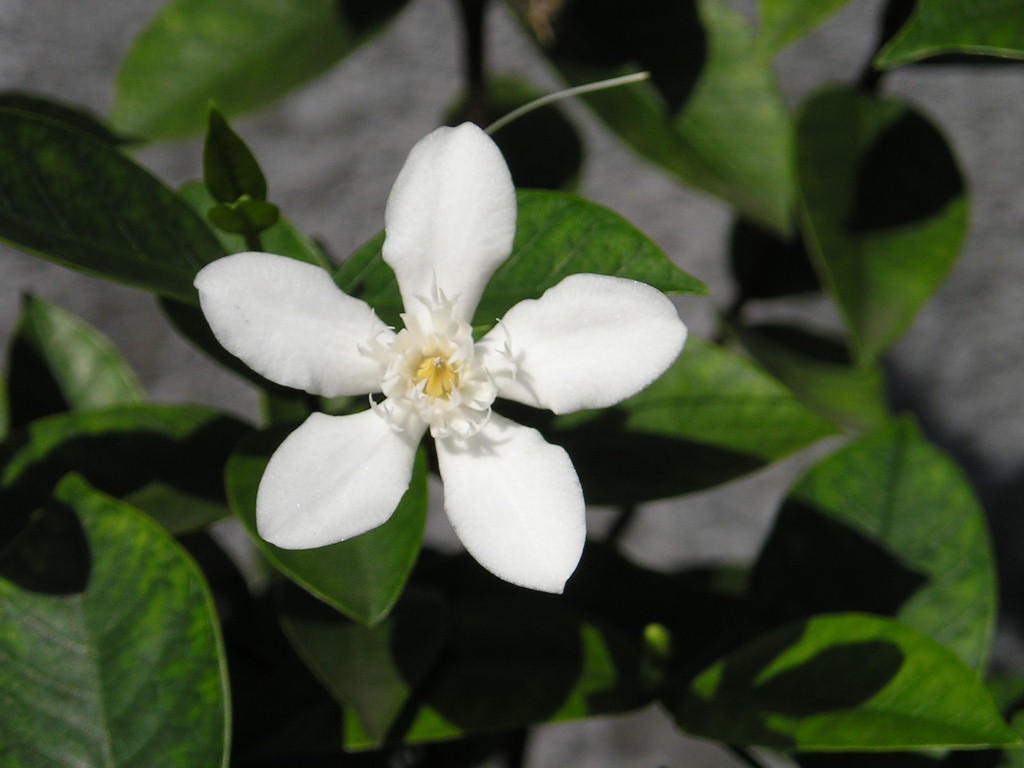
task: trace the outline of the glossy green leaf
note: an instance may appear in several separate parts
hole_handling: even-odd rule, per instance
[[[817,93],[803,106],[798,122],[797,166],[805,227],[810,251],[845,317],[857,361],[872,362],[902,335],[921,307],[941,285],[955,261],[967,232],[967,202],[963,179],[946,140],[928,120],[901,101],[873,96],[836,86]]]
[[[57,122],[91,135],[113,146],[124,143],[128,140],[115,134],[94,115],[78,106],[56,101],[49,97],[23,92],[14,91],[0,92],[0,108],[16,110],[28,113]]]
[[[219,203],[231,203],[246,194],[255,200],[267,200],[267,183],[256,159],[242,139],[234,132],[221,112],[212,103],[209,108],[206,134],[203,151],[203,179],[213,198]]]
[[[512,254],[489,281],[474,317],[474,323],[479,329],[489,328],[514,304],[524,299],[535,298],[570,274],[585,272],[613,275],[643,281],[669,294],[702,294],[707,292],[703,284],[676,267],[655,244],[620,216],[601,206],[566,193],[538,191],[520,191],[517,230]],[[401,327],[401,301],[393,273],[382,260],[380,253],[383,236],[378,236],[360,249],[341,265],[335,274],[335,281],[344,291],[367,301],[385,322]]]
[[[144,402],[147,396],[132,369],[107,337],[75,315],[34,295],[24,295],[16,334],[11,346],[9,386],[17,426],[39,417],[66,410],[75,410]]]
[[[835,428],[801,404],[790,391],[750,361],[714,344],[691,337],[676,363],[663,376],[639,394],[609,409],[567,415],[539,425],[550,439],[566,448],[581,478],[588,502],[622,504],[672,496],[713,486],[752,471],[835,432]]]
[[[812,467],[792,488],[755,569],[754,601],[766,611],[781,610],[784,619],[828,611],[868,611],[890,615],[941,642],[979,671],[985,668],[993,638],[997,602],[993,556],[983,511],[963,474],[948,458],[922,438],[912,421],[895,421],[863,437]]]
[[[229,716],[226,671],[214,604],[198,567],[170,537],[139,512],[97,492],[77,476],[60,483],[54,500],[42,514],[77,516],[88,545],[87,580],[80,592],[61,594],[34,593],[0,577],[0,732],[0,764],[22,768],[71,768],[75,766],[161,766],[186,768],[227,765]]]
[[[281,0],[172,0],[160,10],[136,40],[120,68],[110,120],[123,131],[153,139],[169,138],[201,130],[210,99],[230,116],[268,104],[325,71],[354,50],[405,4],[405,0],[304,0],[298,3]]]
[[[58,480],[69,472],[79,473],[103,492],[122,497],[157,482],[213,503],[224,502],[222,473],[228,455],[248,427],[234,419],[206,407],[150,404],[122,406],[65,413],[34,421],[25,428],[14,432],[0,448],[0,495],[5,513],[0,519],[0,542],[27,514],[45,500]],[[195,513],[183,508],[182,515],[192,517]]]
[[[203,529],[230,516],[231,512],[226,503],[211,500],[198,495],[181,490],[169,484],[156,480],[125,496],[124,501],[147,514],[173,535],[179,535]]]
[[[880,53],[875,64],[881,68],[891,68],[940,54],[959,53],[1018,59],[1024,59],[1024,15],[1018,0],[921,0],[916,5],[911,18],[897,35]]]
[[[738,326],[733,328],[744,348],[771,373],[791,388],[800,400],[811,409],[839,425],[862,431],[871,430],[886,421],[889,413],[885,377],[880,364],[857,366],[852,365],[845,347],[839,343],[796,327],[776,325]]]
[[[280,428],[254,435],[243,442],[228,462],[226,473],[227,492],[231,506],[268,560],[287,576],[310,593],[356,620],[368,625],[381,621],[390,611],[401,594],[421,547],[427,507],[426,466],[423,454],[418,457],[409,487],[391,518],[378,528],[344,542],[309,550],[284,550],[263,541],[256,531],[255,504],[259,483],[271,455],[288,433]]]
[[[758,43],[766,52],[771,53],[779,51],[802,37],[846,4],[849,0],[761,0],[760,5],[761,10]]]
[[[790,126],[787,111],[779,92],[773,68],[759,53],[745,17],[724,0],[685,0],[678,2],[619,0],[600,3],[579,0],[563,4],[555,18],[535,23],[534,32],[561,72],[576,86],[644,68],[652,72],[651,82],[593,93],[584,97],[606,123],[645,158],[679,178],[736,206],[744,215],[781,234],[790,230],[792,195],[790,165]]]
[[[982,682],[955,654],[922,633],[889,619],[863,614],[837,614],[813,617],[773,631],[734,651],[700,675],[674,711],[682,728],[691,733],[733,744],[762,745],[775,748],[820,751],[999,746],[1017,743],[1017,736],[1005,724]]]
[[[224,253],[207,226],[179,197],[150,174],[105,142],[55,122],[13,110],[0,109],[0,238],[18,248],[70,267],[191,302],[197,301],[192,279],[200,268]]]

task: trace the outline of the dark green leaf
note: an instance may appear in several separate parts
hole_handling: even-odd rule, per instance
[[[181,490],[161,481],[157,480],[127,495],[124,501],[145,512],[174,536],[199,530],[230,516],[231,512],[225,503],[215,501]]]
[[[849,0],[761,0],[761,21],[757,43],[769,54],[775,53],[804,36],[830,15],[846,4]]]
[[[202,129],[208,102],[213,99],[228,116],[266,105],[330,68],[378,29],[380,25],[405,5],[404,1],[346,0],[303,0],[300,4],[286,0],[173,0],[165,5],[138,37],[119,70],[111,121],[120,129],[152,139],[172,138]]]
[[[444,602],[430,591],[411,589],[396,606],[394,611],[377,626],[368,627],[346,620],[321,605],[301,608],[293,602],[281,617],[282,627],[309,667],[338,701],[354,712],[361,735],[346,733],[347,746],[353,747],[384,743],[390,729],[414,690],[435,661],[446,635],[446,614]]]
[[[547,189],[572,189],[576,186],[583,157],[582,142],[574,126],[557,106],[547,105],[523,115],[498,130],[493,136],[507,163],[516,188]],[[466,120],[478,119],[481,125],[489,124],[543,95],[527,83],[511,75],[496,74],[489,77],[483,114],[472,114],[464,99],[449,110],[448,125],[456,125]]]
[[[96,487],[114,496],[125,496],[158,482],[213,503],[224,502],[222,471],[230,452],[248,427],[207,407],[151,404],[72,412],[41,419],[14,433],[0,448],[0,465],[6,464],[0,477],[0,490],[5,514],[0,517],[0,545],[22,524],[25,516],[45,500],[58,480],[69,472],[81,473]],[[181,513],[191,518],[194,513],[184,508]]]
[[[839,425],[862,431],[868,431],[882,424],[888,417],[886,384],[883,370],[879,364],[852,366],[846,349],[842,344],[795,327],[776,325],[753,326],[738,326],[733,328],[744,348],[771,373],[791,388],[805,405]]]
[[[5,379],[0,376],[0,440],[6,440],[10,424],[8,387]]]
[[[284,550],[263,541],[256,531],[255,503],[259,483],[271,455],[287,434],[287,430],[278,429],[256,434],[241,444],[228,463],[225,476],[230,505],[270,562],[304,589],[354,619],[368,625],[381,621],[391,610],[401,593],[421,548],[427,505],[426,468],[422,453],[418,458],[410,485],[393,515],[384,525],[347,541],[311,550]]]
[[[812,751],[906,749],[941,747],[1002,746],[1017,743],[1017,737],[1003,721],[982,682],[956,655],[924,634],[891,620],[864,614],[838,614],[811,618],[775,630],[731,653],[700,675],[675,710],[681,727],[693,734],[730,743]]]
[[[583,97],[611,127],[641,155],[681,179],[738,207],[744,215],[781,234],[791,230],[790,125],[772,67],[758,52],[747,20],[724,0],[615,0],[599,3],[577,0],[561,4],[556,18],[531,17],[527,21],[562,73],[576,86],[644,68],[652,72],[651,82],[593,93]]]
[[[841,88],[829,88],[812,97],[803,107],[798,123],[797,165],[808,246],[845,316],[858,362],[870,363],[901,336],[918,311],[945,279],[959,252],[967,230],[967,203],[963,180],[947,142],[928,120],[900,101],[880,98]]]
[[[19,248],[80,270],[192,302],[197,300],[192,278],[201,267],[224,254],[209,228],[184,202],[149,173],[100,140],[45,119],[12,110],[0,109],[0,238]]]
[[[677,362],[646,390],[612,408],[560,417],[542,428],[550,439],[566,448],[581,478],[588,502],[621,504],[671,496],[706,488],[752,471],[835,432],[834,427],[805,408],[789,391],[745,358],[691,336]]]
[[[621,712],[646,704],[651,696],[642,683],[638,650],[614,633],[581,619],[557,603],[537,594],[517,594],[464,600],[451,608],[447,641],[438,662],[424,686],[417,692],[424,705],[410,718],[403,738],[409,741],[431,740],[455,735]]]
[[[891,68],[936,55],[950,53],[960,53],[1018,59],[1024,59],[1024,14],[1018,0],[919,0],[910,21],[881,52],[875,61],[879,68]]]
[[[474,317],[477,328],[490,328],[511,306],[524,299],[535,298],[570,274],[585,272],[614,275],[639,280],[670,294],[704,294],[706,290],[702,283],[674,266],[657,246],[628,222],[606,208],[565,193],[537,191],[520,191],[517,231],[512,253],[489,282]],[[338,268],[334,278],[343,291],[366,300],[385,322],[400,327],[401,301],[393,273],[382,260],[380,253],[383,236],[378,236],[360,249]]]
[[[131,368],[106,336],[73,314],[32,295],[23,296],[16,337],[12,341],[9,380],[12,405],[17,418],[15,426],[56,412],[137,403],[146,400],[145,392]]]
[[[258,201],[267,200],[267,183],[256,159],[244,142],[231,128],[221,112],[212,103],[209,108],[207,128],[203,152],[203,180],[214,199],[220,203],[233,203],[245,194]]]
[[[78,107],[54,100],[50,98],[23,92],[1,92],[0,97],[0,108],[15,110],[28,113],[57,122],[91,135],[105,142],[115,146],[126,142],[127,140],[114,134],[109,128],[92,114]]]
[[[996,610],[996,593],[993,557],[983,512],[968,482],[950,460],[923,439],[911,421],[894,421],[818,463],[793,486],[755,570],[754,603],[774,618],[788,619],[820,612],[854,610],[888,614],[951,648],[969,665],[981,671],[985,667],[993,638]]]
[[[59,485],[53,507],[73,510],[82,524],[91,557],[88,581],[81,592],[61,596],[28,592],[0,578],[0,652],[5,660],[0,669],[0,763],[11,766],[51,768],[87,765],[192,767],[226,765],[229,721],[226,673],[214,606],[199,569],[169,536],[135,510],[97,492],[80,479],[72,476]]]

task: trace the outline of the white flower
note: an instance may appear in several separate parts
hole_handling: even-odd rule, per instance
[[[283,257],[250,251],[208,264],[196,277],[202,309],[221,345],[273,382],[325,396],[379,393],[366,411],[344,417],[313,413],[275,452],[262,478],[257,499],[257,525],[262,538],[285,549],[313,548],[351,538],[386,522],[409,485],[416,448],[428,428],[435,441],[447,513],[462,543],[482,565],[504,580],[539,590],[560,592],[579,561],[585,537],[584,501],[577,475],[564,449],[547,443],[538,432],[491,412],[496,396],[561,413],[609,406],[641,390],[663,372],[680,353],[686,332],[669,299],[648,284],[595,274],[571,275],[536,299],[520,302],[482,339],[474,343],[469,323],[489,277],[511,251],[516,219],[516,197],[507,167],[496,145],[477,126],[436,129],[413,148],[386,204],[384,258],[394,271],[405,307],[404,328],[396,333],[379,320],[369,305],[340,291],[324,269]]]

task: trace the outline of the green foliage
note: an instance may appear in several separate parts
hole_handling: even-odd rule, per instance
[[[899,33],[877,56],[876,65],[882,68],[898,67],[921,59],[943,54],[957,53],[1018,59],[1024,58],[1024,17],[1019,4],[1013,0],[919,0],[909,21]]]
[[[226,670],[215,608],[200,570],[184,551],[141,513],[96,491],[78,476],[70,476],[58,485],[53,499],[40,510],[34,525],[0,561],[0,707],[0,764],[20,768],[101,765],[110,767],[152,765],[186,768],[227,765],[229,715]],[[47,563],[39,558],[39,546],[52,547],[55,541],[66,546],[54,552],[61,559]],[[56,568],[64,569],[65,583],[42,583]],[[29,574],[18,566],[30,564]]]
[[[355,620],[371,626],[385,618],[400,595],[418,555],[422,541],[427,505],[426,470],[422,455],[418,460],[409,487],[391,518],[383,525],[365,534],[343,542],[311,550],[284,550],[262,540],[256,531],[256,496],[260,479],[272,453],[289,431],[277,429],[270,432],[257,434],[241,443],[226,467],[226,483],[231,506],[268,560],[286,575],[309,592]]]
[[[645,282],[669,294],[701,294],[707,292],[702,283],[673,265],[656,245],[623,218],[601,206],[566,193],[521,190],[518,194],[519,213],[513,252],[488,283],[474,318],[474,325],[479,332],[488,329],[512,306],[522,300],[537,297],[569,275],[584,272],[615,275]],[[378,236],[357,251],[335,271],[335,282],[347,293],[361,298],[372,306],[385,322],[401,327],[400,314],[402,305],[393,273],[381,257],[382,236]]]
[[[982,509],[963,473],[906,418],[891,416],[883,358],[946,278],[966,235],[968,208],[964,177],[938,126],[897,98],[877,96],[884,70],[814,93],[792,119],[781,97],[773,57],[845,5],[845,0],[762,0],[757,34],[728,0],[621,0],[512,3],[544,56],[573,85],[647,69],[650,81],[586,95],[586,102],[624,143],[675,179],[717,196],[735,210],[728,256],[736,293],[714,299],[726,309],[713,343],[692,333],[680,358],[650,387],[610,409],[558,416],[499,400],[494,406],[568,451],[590,504],[615,504],[621,516],[603,542],[595,532],[562,596],[534,592],[501,582],[465,555],[446,556],[423,544],[433,452],[421,448],[409,488],[388,523],[353,540],[306,551],[282,550],[259,539],[255,519],[256,492],[272,452],[306,413],[362,410],[365,398],[318,399],[269,383],[223,350],[196,304],[194,274],[223,254],[258,249],[320,266],[395,327],[403,307],[378,236],[338,266],[270,203],[260,163],[224,117],[265,106],[340,62],[405,7],[406,0],[169,0],[135,41],[119,73],[110,127],[79,107],[24,93],[0,93],[0,238],[37,256],[154,292],[178,333],[257,388],[268,427],[260,432],[211,408],[149,403],[127,361],[97,329],[39,298],[25,297],[0,398],[0,764],[15,766],[205,766],[232,765],[476,765],[519,728],[618,713],[658,702],[687,733],[729,744],[801,752],[881,752],[877,755],[798,755],[800,765],[1021,765],[1023,683],[1012,674],[984,685],[997,616],[996,567]],[[581,271],[638,279],[672,295],[701,296],[708,290],[617,213],[565,192],[520,190],[514,251],[489,282],[472,322],[479,337],[514,305]],[[711,488],[767,466],[843,430],[846,442],[793,483],[755,561],[668,573],[630,563],[617,540],[642,502]],[[881,69],[951,52],[1024,59],[1024,30],[1016,1],[920,0],[907,24],[876,56]],[[545,107],[495,133],[518,186],[570,187],[585,167],[585,145],[560,109]],[[178,137],[204,128],[203,179],[174,192],[121,152],[127,140]],[[524,81],[479,70],[484,44],[467,22],[468,94],[448,115],[486,123],[538,95]],[[234,514],[254,540],[257,564],[244,576],[204,529]],[[788,319],[805,300],[839,309],[845,335]],[[894,750],[1006,746],[1005,753],[906,754]],[[741,344],[753,361],[718,342]]]
[[[996,612],[995,572],[984,513],[961,472],[950,460],[924,440],[912,422],[899,419],[863,437],[813,467],[792,487],[755,568],[754,600],[766,616],[792,618],[821,612],[861,610],[890,615],[944,644],[979,672],[985,669],[993,637]]]
[[[918,311],[942,283],[956,259],[967,232],[967,201],[963,179],[946,141],[925,117],[898,100],[880,98],[835,86],[816,94],[803,107],[797,123],[797,164],[803,219],[810,250],[846,321],[855,360],[863,365],[872,362],[901,336]]]
[[[134,372],[108,338],[78,317],[36,296],[25,295],[17,330],[11,346],[9,368],[9,394],[18,425],[39,417],[64,411],[140,403],[147,397]]]
[[[775,53],[804,36],[830,15],[844,6],[850,0],[761,0],[760,5],[761,17],[757,41],[767,54]]]
[[[700,675],[675,711],[683,728],[692,733],[730,743],[757,744],[776,748],[821,751],[898,749],[1016,744],[1017,736],[1005,725],[983,684],[957,656],[927,636],[891,620],[864,614],[838,614],[816,617],[786,625],[738,649]]]
[[[0,238],[21,249],[68,266],[191,302],[197,300],[191,279],[202,266],[225,254],[205,223],[166,186],[107,144],[70,126],[15,110],[0,109]]]
[[[752,219],[782,234],[790,229],[792,190],[789,166],[790,125],[771,64],[760,58],[746,19],[723,0],[686,0],[674,3],[647,0],[640,4],[623,0],[595,4],[578,0],[566,3],[549,30],[545,25],[534,29],[545,51],[572,84],[588,83],[638,69],[650,69],[652,82],[590,94],[583,98],[613,130],[645,158],[693,186],[722,198]]]
[[[148,23],[121,65],[110,120],[123,131],[151,139],[165,139],[198,131],[204,125],[208,101],[214,100],[229,116],[261,107],[323,72],[350,53],[405,3],[401,0],[304,0],[298,4],[284,0],[172,0]]]
[[[786,388],[744,358],[700,339],[690,338],[682,355],[662,377],[640,393],[611,408],[555,418],[544,431],[551,440],[566,447],[580,475],[590,504],[626,504],[705,489],[750,472],[835,432],[835,428],[800,404]]]

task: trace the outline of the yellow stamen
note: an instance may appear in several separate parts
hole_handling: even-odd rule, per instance
[[[423,392],[431,398],[443,398],[447,399],[458,384],[458,374],[449,364],[447,360],[439,356],[428,356],[423,359],[417,368],[414,379],[416,383],[425,382]]]

